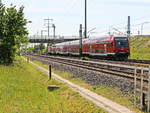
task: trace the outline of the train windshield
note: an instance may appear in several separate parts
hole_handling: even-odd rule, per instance
[[[116,48],[129,48],[128,39],[127,37],[115,37]]]

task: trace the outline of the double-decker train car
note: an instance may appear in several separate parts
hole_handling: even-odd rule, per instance
[[[120,60],[122,60],[127,59],[130,54],[130,52],[129,41],[127,37],[121,37],[109,36],[107,37],[103,37],[92,39],[83,39],[82,44],[82,54],[86,56],[101,57],[114,58]],[[78,40],[75,41],[65,42],[53,45],[48,47],[48,53],[53,54],[70,55],[79,55],[80,45],[80,41]]]

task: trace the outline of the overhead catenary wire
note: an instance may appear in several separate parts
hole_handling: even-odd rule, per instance
[[[61,19],[62,20],[67,16],[68,16],[70,12],[72,12],[71,8],[72,10],[74,7],[78,8],[75,6],[79,6],[78,7],[80,6],[76,4],[80,2],[77,0],[70,0],[66,3],[66,7],[64,9],[65,13],[64,16],[60,17],[59,20],[60,20],[59,23],[62,23]],[[115,27],[115,28],[123,30],[123,28],[125,33],[127,31],[125,30],[127,25],[127,20],[124,20],[124,22],[122,22],[115,24],[110,25],[114,27]],[[138,21],[150,16],[150,15],[148,15],[140,17],[133,19],[132,20],[131,26],[133,30],[134,28],[133,27],[139,26],[139,22],[138,24],[134,22],[137,21]],[[93,2],[89,1],[87,2],[91,2],[89,4],[89,6],[93,6],[92,5]],[[110,31],[108,30],[109,28],[110,27],[104,29],[106,29],[106,32]],[[97,29],[97,26],[93,26],[96,27]],[[132,19],[132,16],[131,17]]]
[[[72,15],[72,9],[76,7],[77,5],[77,1],[79,0],[68,0],[66,3],[65,7],[63,7],[63,14],[64,12],[63,16],[60,17],[55,19],[55,21],[56,21],[58,25],[57,24],[59,30],[59,24],[65,24],[64,21],[61,20],[65,20],[65,18],[69,16],[71,13]],[[70,29],[69,27],[68,29]]]
[[[139,17],[140,18],[132,19],[133,22],[133,24],[131,24],[131,27],[132,27],[132,31],[134,31],[135,32],[135,29],[137,29],[138,26],[138,31],[139,31],[139,26],[141,26],[142,23],[143,23],[141,20],[145,19],[146,17],[150,17],[150,15],[146,15],[147,16]],[[125,32],[126,32],[126,29],[125,28],[126,28],[126,25],[125,25],[126,23],[125,22],[122,22],[122,23],[121,22],[117,24],[110,25],[116,27],[117,29],[124,29]],[[141,21],[141,22],[139,22],[138,23],[137,22],[135,23],[135,21]],[[117,26],[120,26],[120,27],[117,27]],[[122,26],[122,27],[121,27]]]
[[[64,24],[62,20],[64,20],[66,16],[69,16],[67,15],[72,14],[72,9],[75,8],[76,8],[76,9],[80,7],[79,2],[82,2],[78,0],[68,0],[66,3],[65,7],[64,8],[64,15],[59,18],[57,18],[57,23],[59,23]],[[126,30],[125,29],[127,25],[127,20],[126,19],[122,22],[120,22],[116,24],[114,24],[110,25],[118,29],[124,30],[125,33]],[[147,17],[149,17],[150,15],[148,15],[140,17],[133,19],[132,20],[131,26],[133,30],[135,26],[136,27],[140,25],[138,24],[141,24],[136,22],[146,18]],[[93,2],[89,1],[87,2],[89,2],[89,6],[94,7]],[[109,31],[109,27],[104,29],[106,29],[106,33],[107,32]],[[93,26],[97,28],[96,30],[98,30],[98,27],[97,26]],[[83,5],[82,3],[81,5]],[[70,29],[69,27],[68,29]],[[131,17],[132,19],[132,16]]]

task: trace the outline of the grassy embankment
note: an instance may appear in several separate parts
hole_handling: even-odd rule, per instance
[[[133,59],[139,59],[150,60],[150,37],[131,37],[130,40],[131,54],[130,58]]]
[[[47,75],[41,72],[35,67],[28,63],[20,59],[14,66],[4,66],[0,65],[0,113],[106,113],[105,111],[99,108],[98,108],[93,104],[83,98],[77,93],[73,91],[65,85],[61,83],[54,80],[49,81],[46,79],[48,79]],[[47,86],[52,84],[58,86],[61,88],[51,92],[47,90]]]
[[[53,72],[61,76],[66,79],[68,79],[68,80],[73,82],[74,83],[78,84],[83,87],[88,89],[107,98],[120,104],[127,107],[132,110],[136,112],[137,113],[143,113],[138,109],[137,109],[131,101],[132,99],[133,101],[133,96],[132,94],[129,98],[129,94],[128,97],[123,94],[118,88],[114,88],[106,86],[92,86],[84,81],[82,79],[73,77],[70,73],[65,72],[61,72],[57,70],[53,69],[52,70]],[[33,62],[34,62],[47,69],[48,69],[48,66],[40,62],[34,60]]]

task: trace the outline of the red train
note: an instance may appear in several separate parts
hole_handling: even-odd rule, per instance
[[[127,59],[130,54],[130,52],[129,41],[127,37],[120,37],[110,36],[108,37],[103,37],[92,39],[83,39],[82,44],[83,44],[82,49],[82,54],[88,56],[101,57],[114,58],[119,60],[123,60]],[[65,42],[53,45],[48,47],[48,53],[51,54],[71,55],[79,55],[79,51],[80,47],[79,45],[80,41],[78,40],[75,41]]]

